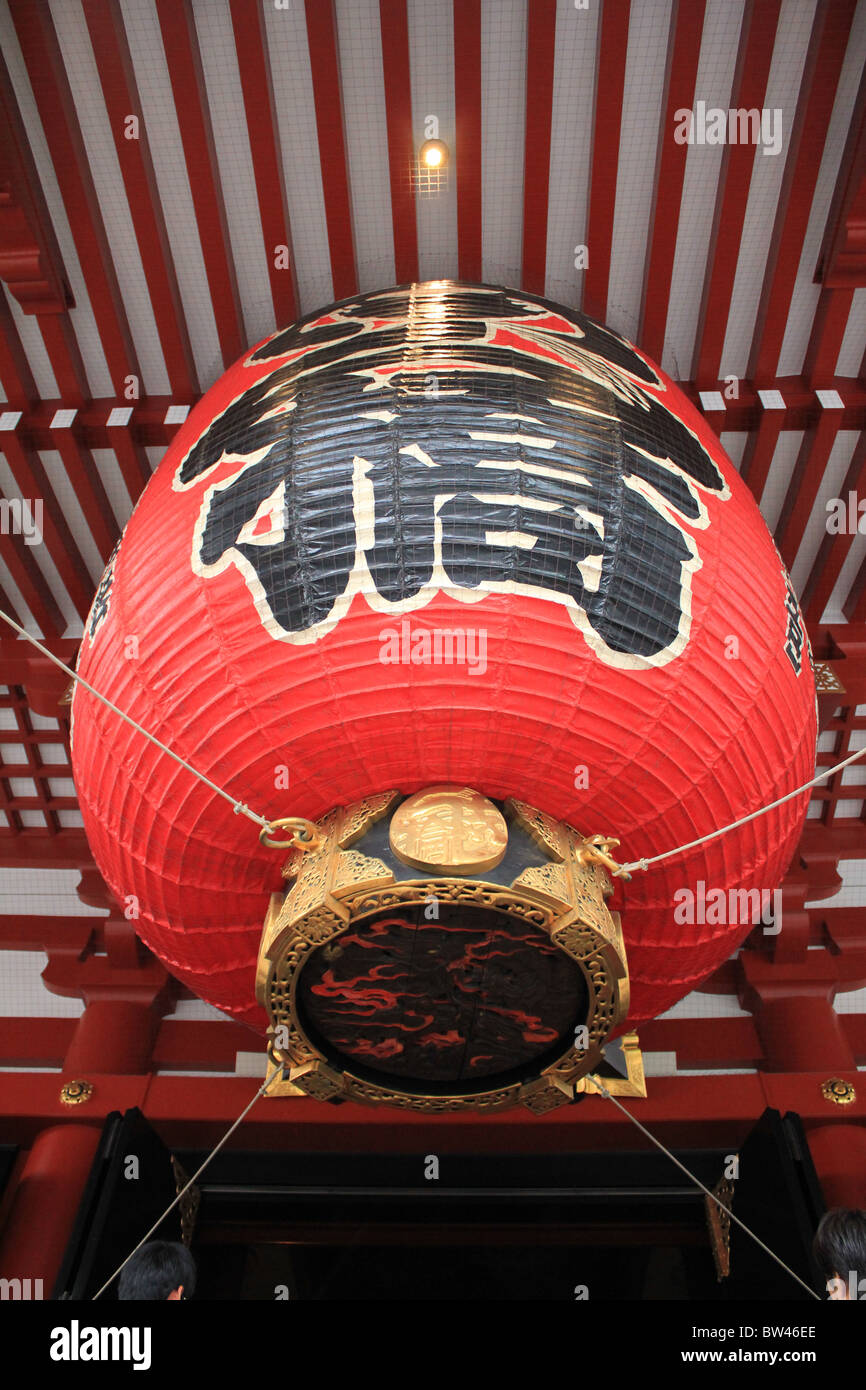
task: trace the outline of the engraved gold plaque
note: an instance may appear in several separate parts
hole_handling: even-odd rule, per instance
[[[505,856],[508,839],[506,822],[494,804],[478,792],[468,787],[437,785],[411,796],[398,808],[391,822],[389,834],[391,848],[403,864],[434,873],[483,873],[495,868]]]

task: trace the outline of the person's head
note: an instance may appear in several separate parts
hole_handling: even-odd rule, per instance
[[[138,1300],[163,1300],[174,1301],[190,1297],[194,1291],[196,1275],[195,1263],[188,1249],[182,1243],[156,1240],[143,1245],[131,1258],[123,1269],[118,1286],[118,1299],[127,1301]]]
[[[819,1224],[813,1240],[813,1255],[827,1283],[827,1291],[831,1300],[859,1299],[866,1295],[866,1210],[836,1208],[826,1212]]]

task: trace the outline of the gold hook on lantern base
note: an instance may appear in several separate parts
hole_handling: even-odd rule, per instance
[[[614,877],[621,877],[629,881],[631,875],[610,855],[610,850],[620,844],[619,839],[597,834],[590,837],[583,837],[575,852],[576,862],[587,865],[600,864]]]
[[[261,829],[259,836],[260,842],[268,848],[293,849],[310,852],[318,849],[323,841],[315,823],[302,817],[287,817],[271,821]],[[292,829],[294,833],[290,840],[276,840],[271,838],[272,832],[278,829]]]

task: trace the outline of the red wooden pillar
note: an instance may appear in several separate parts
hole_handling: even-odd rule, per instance
[[[866,1209],[866,1126],[850,1123],[821,1126],[808,1132],[808,1142],[812,1157],[828,1207]]]
[[[80,1018],[64,1061],[63,1075],[88,1080],[92,1074],[141,1075],[152,1071],[152,1053],[161,1013],[149,1003],[123,999],[96,999],[89,1002]]]
[[[741,958],[746,985],[743,1005],[752,1012],[764,1053],[766,1070],[773,1072],[822,1072],[826,1078],[856,1071],[856,1061],[832,1002],[839,978],[835,962],[827,953],[809,952],[805,960],[795,963],[778,963],[752,952],[744,952]]]
[[[802,1072],[826,1072],[828,1077],[839,1072],[856,1071],[856,1063],[840,1023],[825,990],[816,989],[816,993],[778,994],[775,998],[768,990],[763,993],[760,1007],[755,1016],[755,1023],[763,1046],[767,1071]]]
[[[29,1296],[49,1298],[68,1242],[100,1136],[100,1128],[78,1124],[53,1125],[38,1134],[27,1159],[0,1241],[0,1278],[30,1280]]]

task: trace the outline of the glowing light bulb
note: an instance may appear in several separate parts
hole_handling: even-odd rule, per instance
[[[448,158],[448,151],[444,143],[438,140],[428,140],[421,147],[419,154],[421,162],[430,169],[437,169],[442,168],[446,165]]]

